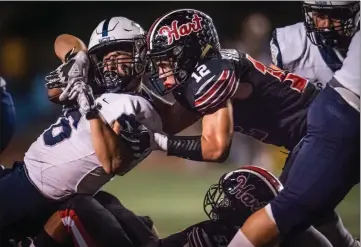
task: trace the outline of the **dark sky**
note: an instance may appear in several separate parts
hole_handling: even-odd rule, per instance
[[[223,1],[211,2],[204,1],[200,2],[195,1],[183,2],[143,2],[137,1],[129,2],[119,1],[77,2],[72,2],[0,2],[0,9],[11,9],[10,13],[3,22],[2,35],[12,35],[29,37],[44,36],[44,35],[53,37],[58,34],[65,33],[73,33],[82,38],[87,40],[93,29],[100,21],[111,16],[125,16],[141,24],[143,28],[148,29],[153,21],[161,15],[171,10],[179,8],[193,8],[201,10],[205,12],[212,17],[217,27],[221,38],[232,38],[238,26],[240,21],[250,13],[257,11],[267,15],[271,20],[273,27],[286,25],[292,23],[302,20],[303,16],[300,2],[287,2],[283,1],[273,2],[252,1],[244,2]]]

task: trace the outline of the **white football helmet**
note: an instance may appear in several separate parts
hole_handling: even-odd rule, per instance
[[[336,47],[340,44],[342,39],[347,39],[350,41],[352,37],[356,32],[359,28],[360,12],[360,1],[303,1],[303,10],[305,17],[305,24],[307,35],[313,44],[320,46]],[[340,25],[332,27],[324,28],[317,27],[313,19],[314,14],[324,16],[329,19],[340,20]]]
[[[100,22],[92,34],[89,42],[88,53],[94,69],[94,77],[97,84],[100,88],[108,92],[122,91],[127,90],[128,86],[134,81],[140,82],[140,78],[145,69],[145,55],[146,49],[145,32],[140,25],[124,17],[113,17]],[[115,54],[104,59],[109,53]],[[119,73],[119,67],[123,73]]]

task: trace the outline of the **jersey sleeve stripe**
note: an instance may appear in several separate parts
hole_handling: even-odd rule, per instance
[[[233,96],[236,91],[238,87],[238,83],[234,72],[232,72],[232,75],[229,80],[226,81],[224,85],[224,89],[220,91],[223,91],[218,96],[212,100],[207,104],[198,109],[201,113],[202,112],[208,109],[213,108],[217,106],[221,103],[227,100]]]
[[[197,95],[199,94],[206,89],[209,84],[213,81],[213,78],[217,75],[213,75],[210,79],[205,82],[198,90],[196,94]]]
[[[203,94],[196,98],[195,103],[195,105],[197,108],[205,103],[211,98],[212,98],[217,91],[223,84],[227,78],[228,78],[230,73],[229,72],[228,70],[224,70],[216,82],[214,82],[212,86]]]
[[[220,87],[219,93],[214,95],[213,100],[212,100],[208,102],[210,103],[206,104],[206,108],[210,108],[214,107],[220,103],[225,101],[226,99],[227,101],[227,96],[230,95],[231,92],[234,87],[235,83],[235,73],[232,73],[232,75],[223,85],[221,89]],[[204,105],[202,108],[205,108]],[[203,109],[205,110],[207,109]]]
[[[212,108],[216,107],[221,103],[229,99],[234,95],[237,90],[238,86],[239,85],[237,80],[236,79],[235,73],[233,73],[233,80],[232,77],[229,81],[229,86],[228,86],[226,91],[225,91],[215,100],[210,105],[209,103],[208,108]]]

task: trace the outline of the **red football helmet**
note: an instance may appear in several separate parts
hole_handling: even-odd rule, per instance
[[[252,213],[265,206],[283,189],[281,182],[272,174],[264,169],[256,166],[245,166],[221,176],[218,184],[211,185],[204,198],[204,211],[210,219],[223,220],[233,224],[241,226],[244,222]]]

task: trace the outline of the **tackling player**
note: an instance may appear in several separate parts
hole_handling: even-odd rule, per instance
[[[152,247],[181,247],[189,245],[191,247],[203,247],[226,246],[230,241],[239,228],[251,214],[268,203],[272,199],[284,188],[277,178],[267,171],[259,167],[253,166],[244,166],[242,168],[223,174],[217,184],[211,185],[204,198],[204,210],[210,219],[191,226],[182,231],[176,233],[162,239],[155,239],[140,237],[142,229],[134,226],[138,220],[145,221],[144,217],[135,217],[128,213],[114,213],[114,210],[110,210],[122,224],[128,236],[138,236],[131,240],[135,247],[141,246]],[[78,207],[74,207],[74,202],[69,203],[49,220],[45,227],[53,238],[63,242],[71,236],[74,241],[83,237],[86,246],[91,246],[95,242],[97,246],[116,246],[107,244],[110,240],[96,241],[101,234],[110,238],[116,238],[119,233],[103,229],[109,229],[108,219],[111,224],[112,218],[107,219],[102,217],[86,217],[88,201],[81,201]],[[290,237],[282,242],[282,247],[331,247],[328,241],[314,229],[311,228],[304,232]],[[124,208],[118,200],[114,197],[107,201],[117,201],[110,203],[112,207],[124,212]],[[56,246],[55,244],[40,244],[36,239],[33,245],[37,247]],[[73,212],[66,218],[60,218],[59,215],[64,215],[64,210]],[[74,223],[78,228],[81,227],[81,231],[67,230],[74,227]],[[146,223],[149,229],[152,224]],[[106,193],[104,196],[109,197]],[[83,236],[87,236],[86,240]],[[79,244],[79,240],[75,242]],[[98,199],[96,194],[95,198]]]
[[[360,69],[360,30],[352,38],[347,55],[340,70],[336,71],[332,79],[311,106],[308,116],[308,132],[303,141],[290,171],[293,176],[288,179],[284,191],[263,210],[261,210],[250,217],[239,233],[235,237],[230,246],[261,246],[282,234],[299,229],[310,224],[315,215],[335,208],[343,199],[352,187],[359,182],[360,122],[359,117]],[[300,181],[307,175],[307,182],[300,185]],[[255,233],[254,229],[265,229],[266,226],[267,230]]]
[[[147,39],[152,73],[149,80],[162,96],[171,92],[178,102],[202,119],[202,136],[187,137],[155,135],[156,140],[159,144],[161,149],[167,151],[168,155],[178,156],[199,161],[222,161],[227,159],[233,131],[237,131],[251,136],[263,142],[285,147],[291,151],[305,134],[306,114],[309,105],[318,93],[317,88],[305,79],[295,74],[271,69],[246,54],[233,50],[221,50],[217,33],[210,17],[197,10],[186,9],[173,11],[158,19],[148,33]]]
[[[360,1],[305,1],[303,4],[303,10],[305,17],[305,21],[296,24],[281,28],[277,28],[274,32],[270,45],[273,64],[281,69],[293,72],[306,78],[311,82],[322,88],[331,80],[335,71],[341,68],[352,38],[355,33],[359,28],[360,6]],[[335,246],[341,246],[342,239],[348,238],[348,242],[352,238],[343,227],[340,217],[334,211],[314,224],[331,242]],[[285,167],[280,178],[283,183],[288,176],[288,171],[290,171],[292,162],[288,162],[288,166]],[[290,156],[296,156],[299,149],[297,147]]]
[[[309,105],[317,94],[316,88],[305,79],[294,74],[268,68],[249,56],[233,50],[220,51],[218,37],[211,19],[203,13],[195,10],[186,9],[173,11],[163,16],[154,22],[148,34],[149,57],[152,62],[153,73],[151,79],[158,91],[164,94],[172,91],[178,101],[199,113],[202,118],[202,136],[190,137],[167,136],[155,134],[155,138],[161,149],[167,151],[168,155],[173,155],[199,161],[207,160],[214,161],[222,161],[227,157],[233,130],[233,120],[235,128],[257,137],[261,141],[279,146],[283,145],[291,151],[308,130],[305,143],[317,141],[319,133],[323,133],[316,152],[297,162],[299,169],[307,173],[286,182],[295,186],[296,191],[289,191],[290,186],[286,185],[286,190],[280,194],[298,196],[300,206],[293,205],[294,199],[287,198],[283,200],[288,209],[295,211],[281,210],[287,225],[282,231],[286,234],[308,228],[316,212],[320,216],[333,209],[357,181],[353,177],[357,172],[351,157],[358,148],[355,137],[359,131],[359,122],[357,114],[346,102],[355,101],[350,91],[345,93],[345,101],[332,87],[338,87],[343,92],[338,83],[327,87],[321,94],[332,94],[334,109],[343,108],[345,118],[352,120],[343,122],[333,114],[333,110],[312,111],[308,111]],[[318,182],[319,189],[311,189],[312,193],[302,196],[314,182]],[[334,146],[342,145],[344,141],[348,143],[341,148],[346,151],[339,155]],[[321,187],[327,191],[336,188],[331,199],[327,193],[322,193]],[[272,228],[263,227],[264,231],[253,231],[254,234],[261,234]],[[318,107],[323,97],[318,97],[313,106]],[[351,84],[351,91],[357,94],[356,84]],[[266,242],[272,239],[267,236],[257,240]],[[314,125],[320,132],[315,136],[312,130]],[[323,138],[330,138],[332,145],[327,145]],[[322,170],[326,167],[332,167],[327,173]],[[329,118],[327,127],[322,123]],[[349,168],[342,171],[338,169],[345,166]],[[322,173],[314,176],[308,172]],[[272,231],[272,238],[279,232]],[[306,182],[305,176],[313,183]],[[294,214],[298,216],[292,223]],[[335,178],[334,175],[338,175],[343,178]],[[328,178],[320,179],[327,174]],[[325,200],[314,200],[321,197]],[[259,224],[265,221],[259,220]]]
[[[85,194],[92,195],[116,175],[124,175],[129,171],[150,153],[148,147],[131,140],[132,147],[123,142],[127,131],[133,131],[130,126],[135,127],[132,122],[136,121],[156,131],[162,131],[162,125],[160,119],[150,102],[144,97],[140,95],[132,95],[140,86],[142,71],[144,67],[144,31],[138,24],[124,17],[116,17],[101,22],[94,31],[90,41],[89,52],[92,62],[96,66],[94,81],[90,78],[87,85],[89,61],[84,52],[79,52],[56,70],[48,78],[48,87],[66,86],[62,98],[71,100],[76,98],[78,106],[65,107],[58,121],[43,132],[26,153],[23,162],[16,162],[14,166],[8,175],[0,179],[0,229],[1,235],[5,227],[15,222],[22,221],[27,222],[45,220],[54,212],[63,201],[76,194]],[[135,156],[130,152],[131,148],[136,148]],[[97,95],[94,100],[93,89]]]

